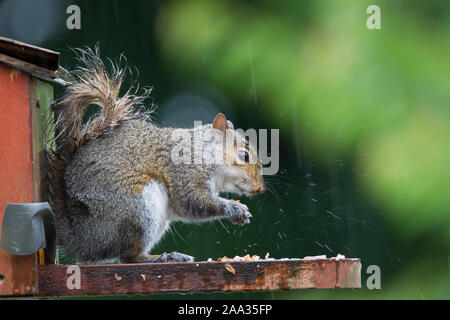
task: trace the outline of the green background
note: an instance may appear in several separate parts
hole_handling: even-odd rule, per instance
[[[154,120],[161,125],[192,126],[194,120],[212,121],[216,112],[221,111],[239,128],[280,129],[280,169],[277,175],[266,178],[269,190],[263,195],[243,200],[254,214],[250,225],[236,226],[227,221],[192,224],[177,223],[152,252],[177,251],[195,256],[197,260],[247,254],[270,255],[277,258],[316,255],[359,257],[362,262],[362,290],[315,290],[225,294],[151,295],[144,298],[201,298],[370,299],[450,299],[450,293],[450,58],[450,1],[340,1],[336,0],[276,1],[34,1],[0,1],[0,35],[28,42],[61,52],[60,64],[67,69],[74,68],[74,55],[70,48],[99,45],[102,57],[116,60],[123,52],[136,80],[143,86],[153,86],[152,102],[158,107]],[[381,30],[370,30],[366,27],[367,7],[376,3],[381,9]],[[75,3],[81,8],[81,30],[68,30],[66,7]],[[366,286],[368,265],[378,265],[381,270],[381,290],[368,290]],[[55,95],[61,94],[61,88],[55,88]]]

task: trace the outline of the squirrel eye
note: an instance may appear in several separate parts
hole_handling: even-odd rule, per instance
[[[243,150],[238,150],[238,156],[239,160],[245,163],[246,164],[250,163],[249,162],[249,155],[247,151]]]

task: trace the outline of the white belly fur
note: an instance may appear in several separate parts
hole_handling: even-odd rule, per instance
[[[143,206],[141,213],[141,220],[144,231],[144,236],[143,240],[145,249],[143,254],[147,254],[156,243],[160,240],[170,224],[170,207],[166,185],[158,181],[151,181],[146,185],[144,186],[141,197]]]

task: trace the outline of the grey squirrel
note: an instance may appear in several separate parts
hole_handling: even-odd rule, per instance
[[[131,94],[129,89],[122,97],[119,92],[125,75],[125,69],[114,64],[112,72],[108,73],[97,50],[81,50],[78,59],[83,65],[70,73],[72,79],[65,92],[55,105],[55,148],[47,152],[51,204],[56,216],[58,245],[67,253],[75,256],[78,262],[98,262],[116,260],[123,262],[193,261],[193,257],[177,252],[165,253],[156,257],[148,255],[153,246],[160,240],[172,221],[200,221],[218,218],[226,218],[237,224],[249,223],[250,214],[245,204],[218,196],[220,191],[242,194],[256,194],[264,192],[264,182],[261,174],[262,166],[256,151],[220,112],[212,123],[189,129],[179,129],[158,127],[149,120],[145,113],[136,110],[150,93],[146,90],[143,95]],[[177,163],[173,161],[173,150],[181,142],[173,137],[175,130],[192,137],[201,132],[203,153],[220,153],[222,162],[204,163]],[[84,124],[83,119],[86,109],[91,103],[101,107],[101,112]]]

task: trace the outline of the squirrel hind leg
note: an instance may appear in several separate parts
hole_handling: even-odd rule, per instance
[[[194,261],[194,257],[181,253],[177,252],[173,251],[175,252],[167,253],[162,253],[157,259],[158,261],[156,262],[173,262],[171,261],[178,262],[192,262]]]
[[[165,252],[160,255],[142,255],[133,259],[129,259],[125,261],[128,263],[150,263],[171,262],[192,262],[194,261],[194,257],[182,253],[176,252],[175,252],[165,253]]]

